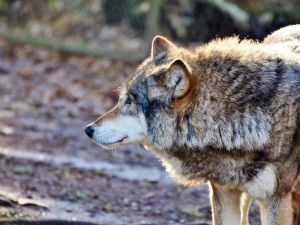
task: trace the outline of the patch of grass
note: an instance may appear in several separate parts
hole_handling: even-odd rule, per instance
[[[72,177],[71,176],[69,167],[64,167],[62,168],[62,172],[61,172],[63,177],[68,178]]]
[[[93,171],[93,174],[99,176],[104,177],[108,177],[109,176],[105,171],[100,169],[97,169]]]
[[[15,166],[13,170],[14,173],[17,174],[30,174],[32,173],[32,169],[31,166]]]
[[[153,184],[149,182],[143,182],[142,184],[141,182],[141,187],[145,189],[149,189],[152,188]]]
[[[207,214],[210,214],[211,207],[209,203],[205,203],[207,204],[203,204],[199,206],[188,206],[181,209],[181,211],[190,215],[192,215],[196,217],[197,218],[203,218],[207,216]]]
[[[85,195],[81,190],[77,190],[76,193],[76,198],[80,200],[84,200],[86,196]]]
[[[15,216],[17,214],[17,210],[13,208],[9,207],[1,207],[0,210],[0,217],[3,218],[9,218]]]
[[[99,205],[103,211],[108,212],[110,212],[115,211],[115,207],[114,203],[110,202],[100,202]]]
[[[35,106],[35,101],[34,100],[30,98],[26,98],[24,101],[25,103],[32,107]]]

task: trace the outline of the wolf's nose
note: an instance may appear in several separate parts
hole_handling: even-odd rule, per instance
[[[93,126],[91,125],[87,127],[86,126],[85,133],[91,138],[92,138],[94,130]]]

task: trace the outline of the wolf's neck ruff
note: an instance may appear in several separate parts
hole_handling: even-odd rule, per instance
[[[189,110],[188,114],[178,118],[177,115],[173,115],[168,111],[164,111],[160,110],[161,118],[163,118],[167,125],[165,126],[160,123],[154,123],[151,121],[160,119],[154,115],[153,118],[149,118],[148,129],[150,136],[150,142],[154,144],[155,149],[160,150],[171,149],[179,146],[185,152],[187,149],[199,151],[205,151],[206,147],[212,147],[229,151],[246,151],[252,151],[261,150],[268,144],[271,127],[271,119],[269,115],[263,112],[259,108],[255,111],[246,111],[243,113],[236,113],[228,116],[224,116],[213,102],[202,101],[203,106],[195,108],[194,110]],[[201,117],[201,123],[199,123],[196,117]],[[167,118],[164,114],[168,114]]]

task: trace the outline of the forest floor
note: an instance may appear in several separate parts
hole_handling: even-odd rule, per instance
[[[84,132],[85,127],[99,116],[108,110],[117,102],[118,96],[117,89],[134,71],[136,65],[105,59],[67,55],[63,53],[29,45],[17,45],[0,40],[0,171],[1,184],[0,195],[0,224],[34,224],[66,224],[75,224],[81,222],[103,224],[212,224],[207,185],[195,187],[181,187],[165,173],[159,160],[141,146],[129,146],[111,151],[102,149],[88,138]],[[250,223],[259,224],[258,206],[254,205],[251,209]]]

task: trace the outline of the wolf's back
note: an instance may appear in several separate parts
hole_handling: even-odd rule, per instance
[[[285,27],[278,30],[274,32],[268,36],[264,39],[264,43],[269,44],[278,44],[283,47],[288,48],[293,52],[299,54],[299,62],[300,60],[300,25],[292,25]],[[295,216],[295,220],[294,225],[300,225],[300,174],[296,183],[295,188],[292,194],[293,207],[296,215]],[[300,161],[299,163],[299,168],[300,166]]]
[[[267,44],[278,44],[287,48],[291,49],[293,52],[298,53],[300,54],[300,25],[292,25],[285,27],[278,30],[269,35],[265,38],[263,42]]]
[[[300,41],[300,25],[292,25],[285,27],[278,30],[269,35],[264,39],[264,43],[272,44],[273,43],[279,43],[293,41]]]

